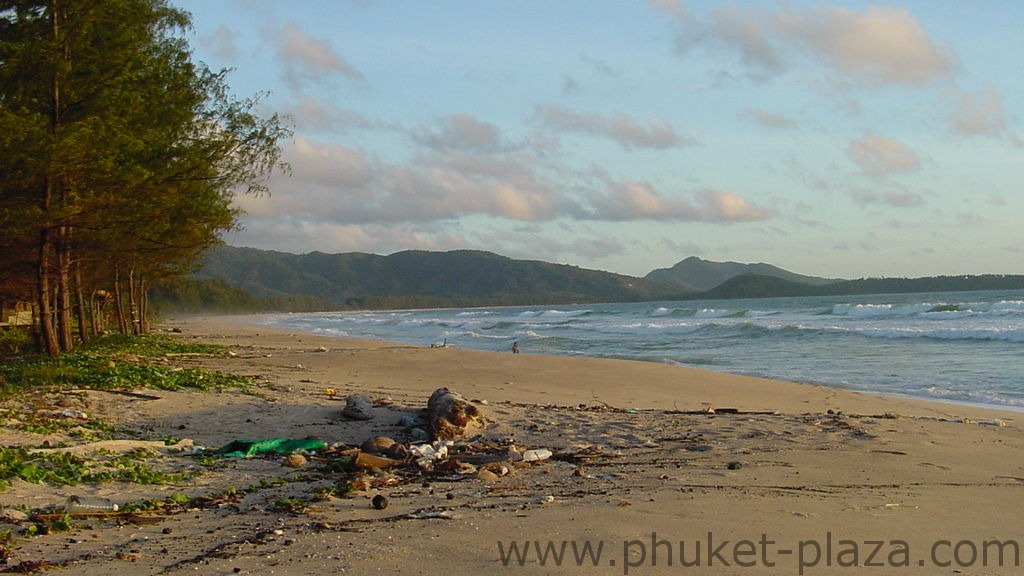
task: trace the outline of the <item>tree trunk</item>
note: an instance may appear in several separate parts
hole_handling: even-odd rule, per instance
[[[73,274],[75,298],[75,309],[78,325],[78,333],[81,344],[87,343],[90,337],[89,320],[87,313],[87,306],[82,286],[81,264],[76,261],[73,266]]]
[[[131,325],[131,335],[139,335],[138,321],[137,317],[138,313],[136,297],[134,276],[135,274],[134,269],[130,267],[128,277],[129,318]]]
[[[37,283],[36,294],[39,311],[38,327],[44,351],[51,356],[57,356],[60,351],[59,345],[53,322],[51,276],[50,262],[52,254],[51,230],[45,227],[41,232],[39,256],[37,266]]]
[[[145,279],[140,278],[139,283],[139,293],[138,297],[139,307],[139,317],[140,333],[145,334],[149,333],[148,304],[148,297]]]
[[[124,308],[124,300],[120,276],[119,267],[115,267],[114,290],[114,303],[119,332],[123,335],[129,335],[127,320]]]
[[[57,257],[57,284],[56,288],[57,302],[57,325],[61,351],[71,351],[74,347],[73,331],[71,323],[72,302],[71,297],[71,263],[70,230],[67,226],[58,227]],[[67,190],[63,187],[62,196],[66,196]]]

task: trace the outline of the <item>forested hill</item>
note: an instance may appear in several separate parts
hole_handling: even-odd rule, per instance
[[[658,280],[659,274],[641,278],[533,260],[518,260],[483,251],[462,250],[447,252],[407,251],[385,256],[362,253],[325,254],[318,251],[302,255],[219,245],[204,256],[201,268],[190,280],[162,285],[155,290],[155,301],[163,310],[240,312],[268,310],[285,311],[446,307],[747,298],[1014,289],[1024,289],[1024,276],[989,275],[977,276],[950,276],[912,279],[886,278],[834,281],[795,274],[770,265],[746,265],[687,259],[674,267],[673,281]],[[726,269],[734,273],[709,290],[693,289],[720,278]],[[778,276],[743,273],[744,269],[766,271]]]
[[[317,252],[300,255],[220,245],[205,256],[196,278],[219,279],[259,297],[297,295],[312,296],[330,300],[339,306],[354,307],[516,304],[652,300],[678,298],[686,292],[675,285],[617,274],[531,260],[517,260],[485,251],[462,250],[447,252],[405,251],[386,256],[362,253],[329,254]]]
[[[942,276],[915,278],[871,278],[843,281],[822,285],[811,285],[768,276],[746,274],[732,277],[713,289],[700,294],[699,298],[716,299],[811,296],[843,296],[850,295],[943,292],[960,292],[984,290],[1024,290],[1024,275],[991,275]]]
[[[668,268],[656,269],[646,275],[645,279],[675,283],[695,292],[711,290],[729,279],[742,275],[755,275],[780,279],[791,282],[810,285],[822,285],[838,282],[839,280],[797,274],[773,265],[763,263],[749,264],[733,262],[714,262],[695,257],[689,257]]]

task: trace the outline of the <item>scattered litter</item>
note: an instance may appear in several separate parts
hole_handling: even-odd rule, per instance
[[[522,452],[522,462],[536,462],[545,460],[551,457],[553,454],[550,450],[544,449],[533,449]]]
[[[359,452],[354,462],[355,467],[362,469],[382,469],[394,467],[402,464],[404,461],[374,455],[366,452]]]
[[[276,438],[263,440],[235,440],[224,446],[211,452],[226,457],[249,457],[267,454],[277,454],[281,455],[293,453],[299,450],[310,451],[320,450],[326,447],[327,443],[323,440],[306,438],[300,439]]]
[[[357,394],[346,397],[346,406],[342,411],[342,415],[347,418],[354,420],[369,420],[373,418],[373,401],[369,396]]]

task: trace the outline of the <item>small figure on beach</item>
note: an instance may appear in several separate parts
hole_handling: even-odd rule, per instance
[[[512,346],[512,353],[515,354],[521,353],[520,352],[519,346],[518,342],[514,342]]]
[[[430,347],[433,348],[446,348],[447,346],[447,338],[445,338],[442,342],[438,343],[436,342],[431,344]]]

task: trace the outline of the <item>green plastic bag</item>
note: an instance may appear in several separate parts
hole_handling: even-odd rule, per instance
[[[317,439],[300,439],[275,438],[263,440],[235,440],[224,446],[211,452],[226,457],[249,457],[267,454],[289,454],[298,450],[312,451],[321,449],[327,446],[327,442]]]

